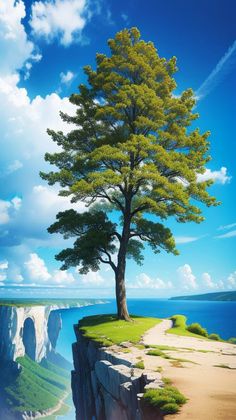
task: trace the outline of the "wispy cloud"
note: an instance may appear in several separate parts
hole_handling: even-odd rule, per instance
[[[192,242],[196,241],[202,237],[185,236],[176,236],[175,239],[176,244],[183,244]]]
[[[230,71],[235,64],[236,62],[236,39],[234,42],[223,56],[219,61],[208,77],[205,80],[196,92],[196,96],[199,100],[202,99],[208,95],[220,82]]]
[[[217,228],[219,229],[216,230],[226,230],[231,229],[235,227],[236,227],[236,222],[234,223],[232,223],[227,225],[223,225]]]
[[[233,231],[230,231],[224,234],[216,236],[216,238],[220,239],[227,238],[235,237],[236,235],[236,230],[231,230]]]

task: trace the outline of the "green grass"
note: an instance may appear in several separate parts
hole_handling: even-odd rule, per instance
[[[143,334],[149,329],[161,322],[161,320],[154,318],[142,317],[136,316],[132,316],[132,321],[128,322],[121,320],[117,320],[116,316],[112,314],[106,315],[99,315],[87,317],[83,318],[79,323],[79,328],[85,337],[92,340],[96,342],[100,345],[106,346],[110,346],[114,344],[120,344],[127,341],[135,344],[139,343]]]
[[[229,369],[231,368],[227,365],[223,364],[216,364],[218,365],[214,365],[214,367],[225,368],[225,369]]]
[[[70,383],[69,378],[67,379],[63,376],[61,376],[55,372],[56,367],[52,367],[52,363],[49,370],[41,366],[26,356],[17,359],[17,361],[22,366],[22,370],[15,380],[6,386],[4,390],[7,403],[11,409],[16,412],[31,411],[40,411],[50,409],[57,405],[59,400],[65,396],[69,389]],[[59,373],[60,368],[58,368]]]
[[[136,368],[141,369],[145,369],[145,366],[143,360],[141,360],[137,362],[134,366]]]
[[[165,359],[171,359],[171,356],[168,355],[161,350],[157,348],[153,349],[148,350],[146,354],[152,356],[154,356],[161,357]]]
[[[167,333],[183,336],[186,336],[198,338],[207,339],[207,337],[199,336],[198,334],[191,332],[187,330],[187,326],[186,322],[187,320],[186,316],[182,315],[175,315],[170,318],[173,322],[174,323],[172,328],[167,331]]]
[[[179,411],[180,406],[182,406],[187,400],[184,395],[179,392],[178,389],[172,386],[165,386],[164,388],[156,389],[148,389],[144,394],[143,398],[146,403],[152,407],[159,408],[163,415],[173,414]]]

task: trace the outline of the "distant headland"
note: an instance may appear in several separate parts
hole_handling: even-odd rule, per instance
[[[209,293],[196,295],[182,296],[171,297],[170,300],[189,300],[208,301],[236,301],[236,291],[226,291],[228,292],[223,291],[221,292]]]

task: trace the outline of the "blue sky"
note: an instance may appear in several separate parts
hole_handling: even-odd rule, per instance
[[[236,237],[235,194],[236,171],[235,167],[236,51],[235,28],[236,6],[233,0],[188,1],[184,0],[151,1],[135,0],[121,1],[109,0],[49,0],[45,1],[21,0],[4,0],[0,5],[0,216],[0,296],[10,295],[12,286],[15,293],[31,296],[38,293],[36,287],[50,287],[49,293],[70,293],[70,288],[77,288],[79,296],[113,296],[114,282],[113,273],[102,268],[100,272],[81,276],[74,270],[62,273],[53,257],[64,245],[63,238],[48,235],[46,229],[53,221],[57,212],[71,206],[67,199],[57,197],[57,187],[50,187],[40,179],[38,172],[47,168],[43,158],[45,151],[53,151],[55,147],[46,133],[46,128],[69,130],[59,119],[59,110],[73,114],[74,110],[67,97],[75,91],[79,83],[86,81],[82,68],[87,64],[94,66],[96,52],[108,53],[107,40],[124,27],[138,26],[144,40],[154,42],[160,55],[166,57],[177,56],[179,71],[176,76],[177,94],[189,87],[193,88],[198,98],[196,110],[201,114],[197,124],[202,131],[211,130],[211,160],[203,177],[216,179],[211,191],[222,204],[216,208],[203,209],[206,220],[200,225],[188,224],[178,224],[172,219],[166,223],[173,230],[180,253],[178,257],[164,254],[154,255],[146,249],[144,265],[140,267],[129,261],[127,267],[127,292],[129,297],[166,297],[179,294],[187,294],[236,289],[235,247]],[[83,211],[83,205],[79,202],[76,207]]]

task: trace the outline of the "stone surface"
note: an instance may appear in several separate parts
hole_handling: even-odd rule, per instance
[[[22,307],[6,306],[0,306],[0,360],[14,360],[18,357],[24,356],[26,352],[25,344],[24,344],[27,339],[24,329],[26,328],[26,321],[30,319],[32,322],[32,329],[31,334],[32,346],[35,346],[34,359],[35,361],[39,362],[51,352],[55,348],[57,340],[61,327],[61,320],[59,312],[56,311],[57,307],[43,306]]]

